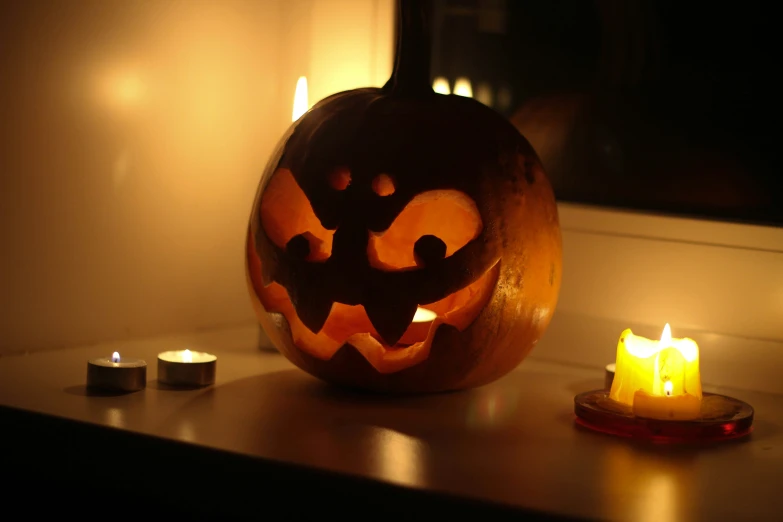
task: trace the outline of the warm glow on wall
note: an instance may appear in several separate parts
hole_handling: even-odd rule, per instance
[[[468,97],[473,97],[472,85],[469,79],[463,77],[456,79],[454,90],[454,94],[456,95]]]
[[[440,94],[447,95],[451,94],[450,86],[448,80],[443,77],[438,77],[433,81],[433,85],[432,87],[435,92]]]
[[[253,311],[247,305],[242,257],[237,255],[258,172],[270,156],[281,133],[291,124],[293,98],[298,77],[307,77],[308,99],[305,108],[333,92],[366,85],[382,86],[392,66],[395,3],[391,0],[223,1],[183,2],[78,2],[69,2],[55,12],[41,8],[38,2],[16,2],[3,12],[3,26],[19,29],[2,33],[3,66],[14,73],[3,75],[5,120],[19,122],[0,148],[0,170],[14,188],[0,191],[0,208],[8,219],[0,220],[3,272],[14,283],[3,287],[3,315],[0,319],[0,354],[140,336],[153,336],[250,320]],[[48,223],[57,223],[58,242],[36,232],[46,229]],[[50,258],[59,259],[56,272],[45,268]]]
[[[308,90],[307,78],[305,76],[301,76],[297,81],[293,104],[292,121],[296,121],[309,109]]]
[[[297,19],[293,17],[295,39],[302,37],[302,42],[293,43],[294,47],[303,49],[300,53],[291,55],[296,65],[307,65],[307,69],[296,72],[306,75],[309,83],[309,96],[314,103],[336,93],[356,88],[369,86],[382,87],[390,74],[394,51],[394,18],[396,0],[310,0],[303,2],[288,1],[279,3],[294,6],[298,4],[306,5]]]
[[[99,81],[99,88],[101,92],[101,96],[110,104],[119,108],[128,108],[139,104],[143,98],[146,90],[146,86],[138,72],[130,69],[110,72],[101,77]]]

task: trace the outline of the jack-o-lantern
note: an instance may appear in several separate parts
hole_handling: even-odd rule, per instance
[[[261,324],[277,348],[297,366],[324,380],[358,388],[394,392],[434,392],[477,386],[497,379],[517,366],[543,335],[556,306],[561,274],[561,241],[554,195],[532,147],[506,119],[470,98],[436,94],[430,89],[423,2],[402,0],[400,39],[395,70],[386,87],[352,90],[324,99],[291,126],[261,180],[250,221],[247,245],[247,272],[253,302]]]

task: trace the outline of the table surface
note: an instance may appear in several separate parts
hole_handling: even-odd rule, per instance
[[[429,396],[398,398],[357,394],[330,387],[298,370],[275,352],[259,350],[257,328],[239,328],[194,335],[108,344],[0,358],[0,405],[232,452],[367,478],[420,490],[446,493],[555,514],[593,519],[647,521],[708,520],[780,520],[783,516],[780,500],[783,481],[783,406],[781,396],[706,386],[704,390],[728,394],[752,404],[756,412],[753,434],[743,440],[710,446],[655,445],[594,433],[574,425],[573,398],[579,392],[602,387],[603,377],[599,369],[580,368],[527,359],[517,370],[495,383],[474,390]],[[148,362],[148,384],[145,390],[127,395],[91,396],[85,387],[86,360],[116,351]],[[157,382],[156,354],[162,351],[188,348],[218,355],[217,384],[197,390],[170,390]]]

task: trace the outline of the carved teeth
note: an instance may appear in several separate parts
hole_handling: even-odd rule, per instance
[[[370,300],[364,304],[366,313],[372,324],[387,346],[394,346],[401,338],[411,323],[418,307],[417,303],[406,296],[395,296],[390,294],[384,295],[378,292],[372,294]]]
[[[329,316],[333,303],[330,299],[321,297],[317,288],[313,289],[307,289],[301,292],[297,292],[291,296],[291,300],[295,308],[297,315],[304,325],[314,333],[320,332]]]

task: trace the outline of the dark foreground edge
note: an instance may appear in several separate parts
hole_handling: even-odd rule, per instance
[[[571,519],[432,492],[411,489],[367,479],[247,456],[106,427],[0,406],[0,440],[2,444],[3,508],[34,519],[39,515],[75,516],[74,520],[140,519],[144,517],[154,520],[301,520],[317,517],[347,520],[510,520],[563,521]]]

